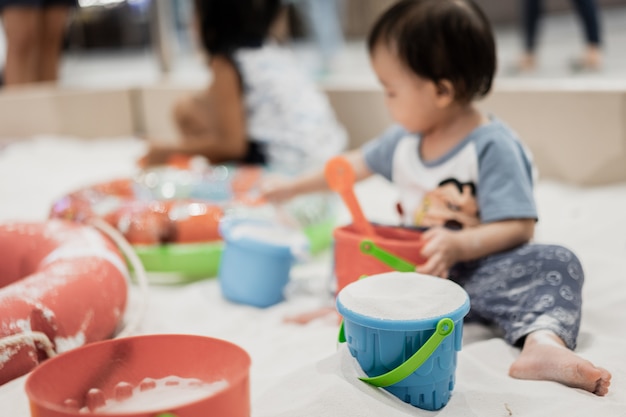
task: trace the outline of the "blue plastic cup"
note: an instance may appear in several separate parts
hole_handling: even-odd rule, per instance
[[[382,387],[400,399],[417,407],[428,410],[438,410],[447,404],[454,388],[457,353],[462,347],[462,322],[470,307],[469,298],[464,289],[452,281],[415,273],[390,272],[365,278],[352,283],[342,289],[337,298],[337,309],[344,319],[340,341],[345,340],[352,355],[368,377],[360,378],[374,385]],[[407,370],[407,365],[418,362],[418,367]],[[392,382],[380,383],[386,375]],[[395,378],[399,374],[403,374],[402,378]],[[419,356],[423,360],[416,361]]]
[[[225,243],[220,262],[218,273],[218,277],[222,295],[227,299],[234,302],[264,308],[281,302],[284,298],[284,289],[289,281],[291,268],[294,264],[308,248],[308,241],[305,235],[289,230],[273,222],[256,219],[242,218],[226,218],[220,222],[219,231]]]

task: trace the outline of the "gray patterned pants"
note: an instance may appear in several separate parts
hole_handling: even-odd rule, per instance
[[[562,338],[565,343],[570,349],[574,349],[580,325],[582,300],[581,295],[584,275],[581,264],[574,253],[562,246],[535,244],[526,244],[512,250],[496,254],[474,261],[455,265],[450,272],[450,278],[464,287],[470,297],[471,309],[466,319],[494,325],[504,332],[504,339],[512,345],[522,345],[526,335],[534,331],[543,329],[552,331]]]

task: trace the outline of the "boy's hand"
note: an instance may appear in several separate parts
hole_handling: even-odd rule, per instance
[[[423,233],[422,238],[424,242],[421,253],[427,260],[424,264],[417,267],[416,272],[440,277],[444,278],[448,278],[449,269],[458,261],[460,249],[459,248],[458,233],[442,227],[434,227]]]

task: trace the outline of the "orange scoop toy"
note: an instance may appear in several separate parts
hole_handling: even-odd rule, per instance
[[[338,193],[341,197],[344,203],[348,208],[351,214],[355,226],[359,232],[373,239],[376,235],[373,225],[367,221],[357,200],[353,190],[355,179],[355,173],[349,161],[343,157],[339,156],[331,159],[326,163],[324,172],[326,180],[332,190]]]

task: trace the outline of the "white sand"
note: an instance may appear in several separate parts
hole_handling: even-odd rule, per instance
[[[358,314],[371,318],[389,320],[419,320],[442,316],[453,312],[462,306],[468,300],[468,296],[463,288],[451,281],[416,273],[389,272],[384,274],[374,275],[350,284],[343,289],[338,296],[339,302],[347,309]]]
[[[294,279],[287,301],[263,310],[224,301],[215,278],[181,286],[151,287],[148,311],[141,323],[140,333],[192,333],[226,339],[244,348],[252,357],[251,380],[253,417],[335,417],[456,416],[499,417],[516,416],[535,417],[552,416],[587,417],[591,415],[621,417],[626,414],[626,311],[623,307],[626,296],[626,229],[624,217],[626,210],[626,184],[581,188],[540,180],[537,191],[540,216],[536,236],[537,241],[564,244],[580,255],[586,273],[581,331],[577,353],[614,373],[609,395],[602,397],[550,382],[516,380],[507,376],[508,368],[519,353],[485,326],[464,325],[464,346],[458,357],[455,389],[449,404],[437,413],[416,409],[357,380],[354,362],[344,348],[337,350],[338,317],[328,316],[304,326],[283,323],[285,316],[307,311],[333,302],[322,294],[328,283],[331,258],[327,253],[293,270]],[[142,151],[141,143],[133,140],[81,141],[40,138],[11,146],[0,152],[0,219],[44,220],[53,199],[80,186],[135,172],[134,161]],[[383,222],[395,219],[394,192],[382,179],[374,178],[357,186],[356,193],[368,218]],[[28,402],[23,388],[25,377],[0,386],[0,416],[29,417]],[[340,219],[346,223],[351,217],[343,210]]]

